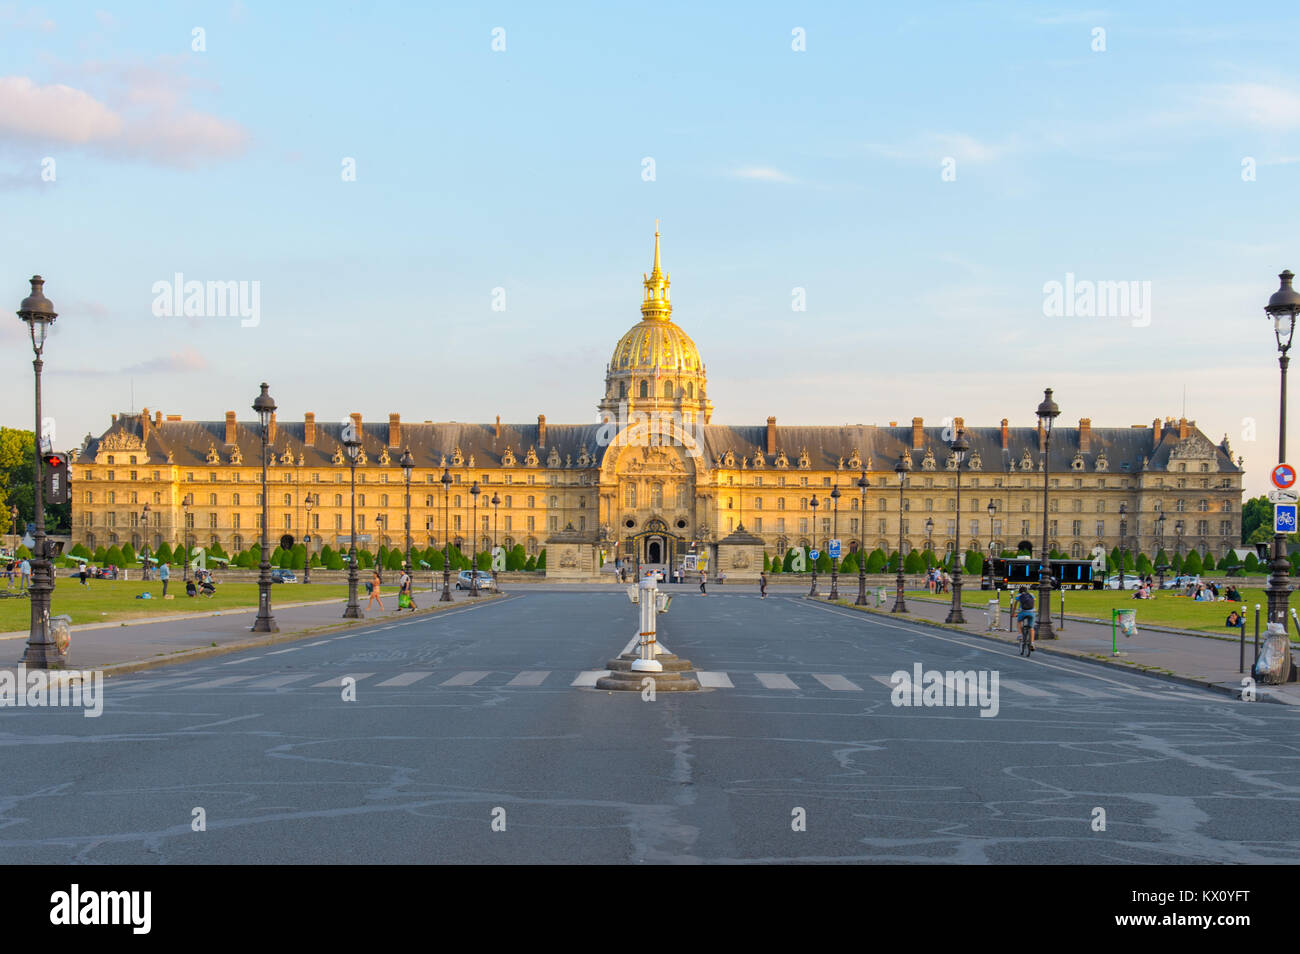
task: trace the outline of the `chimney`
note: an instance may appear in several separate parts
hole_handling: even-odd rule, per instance
[[[363,430],[362,415],[358,412],[351,412],[349,416],[353,424],[356,431],[357,439],[360,440],[363,438]]]
[[[501,437],[501,433],[500,414],[496,415],[495,430],[495,437],[499,439]]]
[[[277,428],[276,413],[271,411],[269,423],[267,439],[268,445],[274,443],[277,433]]]
[[[1160,419],[1156,417],[1153,421],[1152,427],[1153,431],[1153,444],[1157,446],[1160,442],[1162,437],[1162,425]]]
[[[774,455],[777,453],[776,440],[776,423],[777,419],[774,415],[767,418],[766,441],[766,446],[765,453],[769,455]]]
[[[1004,451],[1009,450],[1009,432],[1008,425],[1009,421],[1006,417],[1001,420],[1001,446]]]
[[[957,433],[964,431],[964,417],[954,417],[953,422],[953,434],[955,438]]]
[[[1184,417],[1179,418],[1179,439],[1182,440],[1186,439],[1190,434],[1190,422]]]
[[[236,443],[236,433],[237,429],[236,420],[236,413],[233,411],[227,411],[225,415],[225,444],[230,445]]]
[[[169,414],[166,418],[168,422],[178,422],[182,420],[182,415],[176,414]]]
[[[313,412],[306,412],[304,416],[304,443],[308,445],[314,445],[316,438],[316,430],[315,417]]]
[[[544,414],[538,414],[538,434],[537,445],[539,449],[546,447],[546,419]]]
[[[1079,421],[1079,450],[1081,454],[1090,454],[1091,424],[1090,418],[1081,418]]]
[[[160,428],[163,419],[163,415],[161,411],[156,411],[155,413],[154,424],[155,428]]]
[[[141,435],[142,441],[147,442],[150,435],[152,424],[148,407],[142,409],[141,418]]]
[[[111,416],[111,424],[116,425],[118,418],[118,414],[114,413]]]
[[[402,446],[401,437],[401,433],[400,414],[389,413],[388,436],[388,446],[394,448]]]
[[[923,448],[923,418],[915,416],[912,420],[912,449],[919,450]]]
[[[1040,454],[1044,453],[1046,449],[1046,441],[1045,430],[1041,419],[1040,418],[1037,426],[1038,444],[1038,449]]]

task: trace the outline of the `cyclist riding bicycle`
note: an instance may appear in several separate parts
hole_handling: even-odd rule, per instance
[[[1030,627],[1030,640],[1029,647],[1031,654],[1033,650],[1034,629],[1036,621],[1036,615],[1034,597],[1025,586],[1021,586],[1016,601],[1019,606],[1016,619],[1018,624],[1024,619],[1028,618]]]

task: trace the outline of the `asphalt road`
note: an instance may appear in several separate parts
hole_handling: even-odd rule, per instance
[[[0,863],[131,863],[1014,862],[1046,863],[1293,862],[1300,860],[1295,709],[1249,702],[1079,662],[1020,657],[989,641],[798,600],[715,589],[706,597],[683,592],[661,619],[660,638],[723,688],[685,694],[609,693],[579,686],[625,645],[636,627],[635,609],[621,593],[528,592],[488,604],[109,680],[101,718],[66,709],[0,709]],[[974,706],[897,706],[891,703],[890,673],[928,669],[998,672],[997,715],[987,718]],[[345,701],[338,679],[355,675],[355,701]],[[207,830],[193,831],[194,809],[202,808]],[[1105,831],[1094,830],[1095,809],[1105,810]]]

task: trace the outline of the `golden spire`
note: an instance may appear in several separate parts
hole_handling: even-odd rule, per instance
[[[654,260],[651,273],[647,276],[643,276],[645,292],[641,309],[644,320],[670,320],[672,308],[669,297],[669,276],[662,270],[660,248],[659,220],[656,220]]]

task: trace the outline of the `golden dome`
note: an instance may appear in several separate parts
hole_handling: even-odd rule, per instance
[[[692,339],[669,319],[644,319],[625,333],[616,345],[611,362],[611,370],[615,373],[626,371],[675,371],[699,374],[703,369],[698,349]]]

